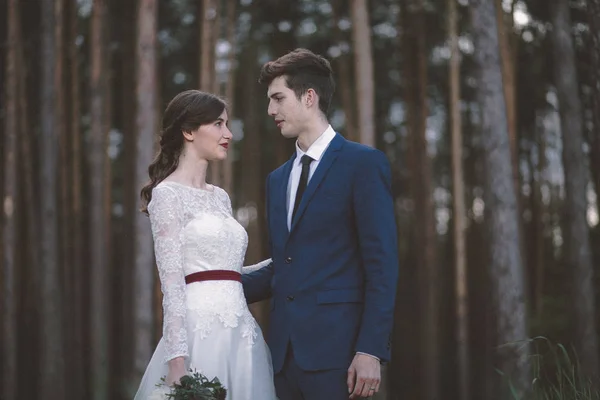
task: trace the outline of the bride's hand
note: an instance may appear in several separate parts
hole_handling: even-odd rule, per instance
[[[182,357],[178,357],[168,362],[169,366],[168,373],[166,379],[166,385],[171,386],[175,383],[180,383],[180,378],[186,375],[186,371],[185,367],[184,358]]]

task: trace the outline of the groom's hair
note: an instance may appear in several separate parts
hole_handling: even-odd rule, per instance
[[[298,99],[311,88],[316,92],[319,97],[319,108],[325,114],[327,114],[335,88],[332,69],[329,61],[322,56],[318,55],[307,49],[299,48],[288,53],[273,61],[270,61],[264,64],[260,72],[259,83],[268,85],[276,78],[280,76],[285,76],[286,85],[293,91]]]

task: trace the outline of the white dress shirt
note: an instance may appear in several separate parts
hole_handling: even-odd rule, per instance
[[[288,230],[291,229],[292,216],[296,194],[301,174],[302,168],[301,157],[306,154],[311,157],[313,160],[310,165],[309,174],[307,185],[314,173],[324,153],[335,136],[336,134],[330,124],[327,129],[316,139],[306,152],[302,152],[296,140],[296,157],[294,160],[288,183],[287,192],[287,222]]]

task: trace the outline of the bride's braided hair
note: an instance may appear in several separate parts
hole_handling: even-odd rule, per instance
[[[184,141],[183,132],[192,132],[202,125],[208,124],[217,120],[226,107],[225,101],[214,95],[196,90],[189,90],[180,93],[171,100],[165,111],[162,122],[162,129],[159,135],[160,139],[159,143],[160,149],[154,160],[148,168],[150,180],[141,190],[142,207],[141,211],[148,214],[147,207],[152,198],[152,191],[159,183],[170,175],[177,168]]]

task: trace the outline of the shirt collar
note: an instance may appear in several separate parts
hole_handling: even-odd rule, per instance
[[[306,152],[303,152],[300,148],[297,141],[295,145],[296,149],[296,158],[297,162],[300,162],[301,157],[306,154],[316,161],[319,161],[323,155],[329,145],[334,138],[336,134],[331,125],[328,125],[327,129],[315,140]]]

